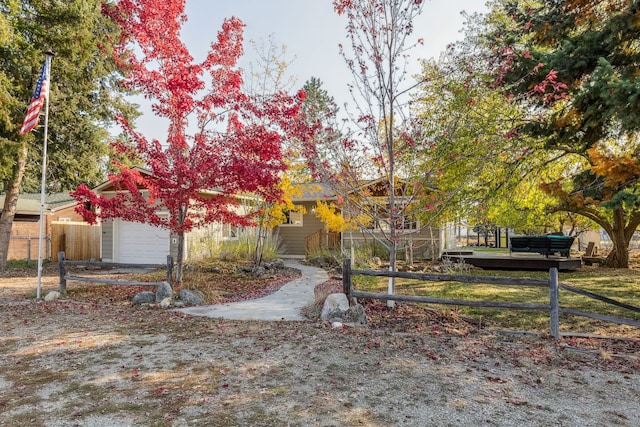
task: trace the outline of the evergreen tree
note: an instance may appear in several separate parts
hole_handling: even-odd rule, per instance
[[[557,201],[555,209],[580,214],[597,223],[610,235],[614,246],[605,264],[612,267],[628,267],[628,245],[640,222],[640,200],[638,196],[640,172],[640,81],[637,70],[640,53],[636,46],[640,40],[640,27],[637,20],[640,7],[636,1],[605,1],[595,2],[586,0],[537,2],[510,0],[496,0],[491,4],[493,12],[485,18],[482,39],[491,49],[496,84],[506,88],[531,112],[527,122],[518,127],[518,132],[543,140],[545,149],[554,152],[555,158],[564,161],[572,159],[564,173],[543,187],[548,193],[554,195]]]
[[[20,191],[39,191],[43,136],[42,125],[23,136],[18,135],[44,59],[43,52],[50,50],[56,54],[52,64],[48,132],[48,162],[47,191],[60,191],[72,188],[81,182],[97,183],[104,179],[106,162],[109,153],[107,148],[108,126],[117,111],[134,118],[134,109],[121,98],[123,93],[116,81],[119,72],[111,53],[111,41],[117,33],[117,27],[101,13],[101,0],[76,0],[60,1],[38,0],[7,0],[0,3],[0,113],[0,190],[6,195],[0,223],[0,269],[4,267],[17,200]]]

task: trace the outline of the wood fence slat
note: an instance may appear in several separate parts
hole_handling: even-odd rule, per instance
[[[66,260],[63,262],[67,265],[82,266],[92,267],[109,268],[125,268],[148,269],[163,269],[167,268],[167,264],[135,264],[115,263],[95,261],[78,261]]]
[[[440,274],[431,274],[421,273],[381,271],[375,270],[352,270],[351,274],[358,274],[372,276],[394,277],[428,281],[450,281],[475,284],[488,284],[512,286],[534,286],[547,288],[549,284],[548,280],[527,278],[512,278],[489,276],[471,276]]]
[[[352,296],[356,298],[368,298],[385,300],[438,304],[490,308],[507,308],[533,310],[550,310],[550,304],[524,303],[498,302],[471,300],[464,300],[448,299],[424,297],[407,295],[389,294],[381,294],[352,290]]]
[[[550,324],[551,336],[555,339],[560,339],[559,318],[559,297],[558,274],[558,269],[554,267],[550,269],[549,291],[550,299]]]
[[[58,252],[59,275],[59,291],[62,295],[66,293],[66,278],[65,280],[66,272],[64,261],[65,253],[63,252]]]
[[[629,319],[610,316],[593,313],[584,312],[577,310],[565,308],[560,307],[560,312],[585,317],[621,324],[640,327],[640,321],[637,321]]]
[[[347,297],[347,301],[351,304],[352,298],[352,293],[353,291],[351,278],[350,259],[343,259],[343,269],[342,273],[343,275],[343,291]]]
[[[114,279],[100,278],[94,277],[90,277],[70,276],[68,275],[63,277],[68,280],[87,282],[94,283],[101,283],[113,285],[134,286],[158,286],[161,282],[148,282],[130,281],[126,281]]]
[[[567,285],[563,284],[560,284],[559,287],[564,290],[585,296],[613,305],[630,310],[635,312],[640,313],[640,308],[606,297],[584,290]]]

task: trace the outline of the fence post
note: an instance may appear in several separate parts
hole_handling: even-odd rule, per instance
[[[558,269],[554,267],[549,270],[550,278],[549,282],[550,292],[550,325],[551,333],[552,337],[556,340],[560,338],[559,323],[559,297],[558,274]]]
[[[62,252],[58,252],[59,275],[59,291],[62,295],[66,293],[66,277],[65,279],[66,273],[64,263],[65,256],[65,252],[61,251]]]
[[[173,258],[171,255],[167,255],[167,270],[166,281],[170,284],[172,284],[173,270]]]
[[[342,276],[343,274],[343,291],[350,305],[351,304],[352,296],[351,268],[351,261],[348,257],[343,260]]]

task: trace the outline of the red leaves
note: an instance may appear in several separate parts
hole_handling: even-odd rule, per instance
[[[155,114],[169,119],[169,129],[165,144],[145,138],[121,117],[116,118],[129,138],[128,143],[117,142],[112,145],[121,161],[115,163],[121,173],[109,177],[114,189],[122,191],[111,197],[98,196],[85,186],[79,187],[73,194],[81,205],[78,209],[87,221],[95,222],[99,218],[120,218],[169,228],[175,235],[214,221],[243,225],[249,224],[252,217],[239,215],[232,207],[238,203],[234,195],[251,193],[269,200],[281,198],[280,192],[276,189],[280,175],[286,166],[282,159],[281,144],[284,139],[303,137],[308,128],[301,124],[299,109],[307,94],[303,90],[293,96],[283,93],[267,94],[259,98],[249,96],[242,92],[242,69],[236,68],[238,59],[243,53],[243,22],[235,17],[225,20],[204,61],[196,63],[180,38],[181,25],[186,21],[184,0],[120,0],[112,6],[103,6],[103,11],[119,25],[122,31],[120,41],[115,48],[115,58],[128,74],[122,84],[139,91],[148,99],[153,101],[152,109]],[[150,173],[126,167],[131,162],[144,165]],[[169,218],[157,216],[160,210],[169,211]]]
[[[562,82],[558,80],[557,72],[554,70],[550,70],[544,79],[534,87],[531,94],[539,94],[542,96],[544,103],[548,104],[567,97],[568,86]]]

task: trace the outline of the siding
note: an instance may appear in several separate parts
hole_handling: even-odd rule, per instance
[[[102,237],[101,241],[102,247],[102,261],[108,262],[112,262],[114,254],[113,247],[113,220],[108,220],[101,223],[102,229]]]
[[[312,209],[316,206],[316,202],[305,202],[296,204],[305,206],[306,212],[303,216],[303,227],[283,225],[277,226],[277,232],[281,242],[281,248],[280,252],[284,255],[305,256],[305,241],[306,237],[320,230],[325,228],[323,223],[316,216]]]

